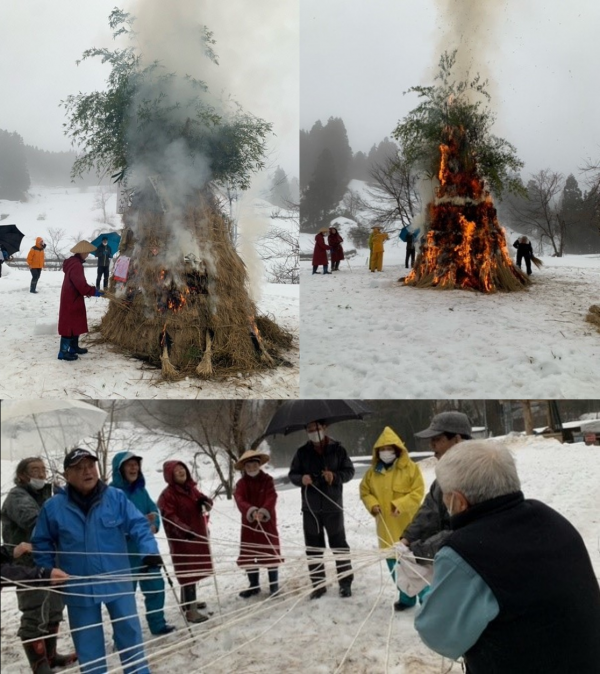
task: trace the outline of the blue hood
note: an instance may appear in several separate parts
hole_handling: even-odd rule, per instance
[[[145,479],[141,470],[141,457],[133,452],[127,451],[123,451],[115,454],[112,461],[112,480],[111,485],[125,491],[132,492],[145,487]],[[140,472],[138,478],[135,482],[130,484],[123,476],[121,472],[121,466],[127,461],[132,458],[136,458],[140,460]]]

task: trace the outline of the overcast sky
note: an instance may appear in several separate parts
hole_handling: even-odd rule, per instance
[[[64,111],[58,103],[69,95],[103,88],[110,69],[95,59],[76,65],[84,50],[93,47],[113,47],[112,34],[108,26],[108,16],[115,5],[136,14],[136,3],[132,0],[1,0],[0,5],[0,129],[18,132],[27,144],[53,151],[70,150],[70,142],[63,134]],[[137,0],[147,8],[153,4],[175,8],[188,17],[188,24],[205,23],[214,33],[223,87],[249,111],[273,123],[275,135],[269,163],[282,166],[290,176],[298,176],[299,79],[298,0],[229,0],[222,2],[207,0]],[[181,52],[182,43],[174,38],[171,43]]]
[[[494,132],[512,142],[525,163],[523,177],[547,167],[565,173],[576,172],[587,158],[600,159],[600,34],[600,2],[596,0],[440,0],[374,0],[355,2],[344,0],[301,0],[300,41],[301,106],[300,127],[308,130],[318,118],[324,122],[331,116],[343,118],[353,151],[365,151],[391,133],[400,119],[417,104],[416,94],[402,95],[411,86],[430,83],[441,51],[453,49],[462,38],[463,50],[473,57],[473,70],[480,70],[490,78],[493,103],[499,117]]]

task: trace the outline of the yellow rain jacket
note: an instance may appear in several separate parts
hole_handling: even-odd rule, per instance
[[[384,241],[387,241],[389,238],[387,233],[378,231],[374,231],[370,236],[369,240],[369,244],[371,249],[373,253],[380,253],[384,252]]]
[[[424,483],[419,466],[410,459],[406,447],[400,438],[391,428],[386,426],[373,447],[372,466],[363,476],[360,486],[360,496],[365,506],[370,513],[375,505],[379,505],[382,513],[376,517],[379,548],[390,547],[399,541],[405,529],[411,522],[421,504],[424,494]],[[378,458],[378,449],[386,445],[394,445],[401,450],[400,456],[387,469]],[[392,504],[399,514],[393,515]]]

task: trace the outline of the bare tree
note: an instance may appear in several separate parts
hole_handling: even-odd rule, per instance
[[[580,169],[584,176],[585,183],[588,188],[587,198],[592,201],[595,217],[600,219],[600,160],[593,162],[589,159],[584,166]]]
[[[66,230],[62,228],[56,228],[52,227],[48,229],[48,237],[46,238],[47,248],[48,252],[54,257],[59,260],[65,259],[65,255],[63,251],[65,246],[64,239],[66,235]]]
[[[527,197],[513,197],[509,203],[509,209],[514,220],[514,226],[520,231],[538,234],[540,241],[540,247],[546,241],[551,244],[556,257],[562,257],[564,249],[566,231],[567,227],[564,219],[561,215],[560,198],[563,192],[565,182],[562,174],[546,169],[533,175],[527,185]]]
[[[407,160],[400,155],[392,157],[387,157],[383,162],[373,165],[370,171],[371,181],[373,186],[368,192],[371,199],[367,206],[372,216],[372,222],[383,226],[400,221],[403,226],[408,226],[420,208],[419,200],[415,189],[418,176],[411,170],[411,166]]]
[[[345,194],[342,200],[342,214],[343,216],[356,221],[360,211],[368,206],[361,197],[358,191],[348,189]]]
[[[253,440],[261,436],[268,421],[279,401],[246,400],[203,401],[201,408],[196,408],[191,416],[189,404],[179,403],[162,403],[159,408],[151,404],[144,405],[145,417],[138,420],[157,441],[169,440],[175,452],[185,447],[192,447],[194,451],[194,460],[193,473],[198,474],[197,460],[201,457],[208,458],[212,464],[219,481],[219,485],[214,495],[225,494],[228,499],[232,498],[235,479],[234,464],[245,450],[253,446]]]
[[[299,233],[299,205],[288,202],[285,210],[279,209],[273,211],[270,216],[272,221],[283,223],[271,226],[268,232],[259,238],[257,243],[260,257],[267,265],[270,281],[276,283],[299,284],[299,258],[300,254]]]
[[[98,221],[112,226],[114,225],[114,214],[108,212],[107,208],[109,200],[114,193],[111,189],[103,185],[97,193],[94,202],[94,210],[101,210],[101,215],[98,219]]]

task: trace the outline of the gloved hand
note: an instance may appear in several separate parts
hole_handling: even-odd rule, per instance
[[[151,554],[145,556],[142,560],[142,564],[146,571],[147,570],[164,566],[164,563],[160,554]]]
[[[95,297],[100,297],[104,296],[104,292],[98,289],[96,289],[94,296]]]
[[[394,548],[398,556],[401,557],[411,552],[409,547],[404,544],[403,542],[399,541],[394,545]]]

